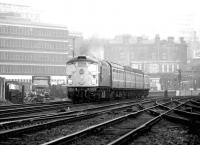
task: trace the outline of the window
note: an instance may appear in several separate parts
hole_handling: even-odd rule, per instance
[[[176,71],[174,69],[174,64],[172,64],[172,72]]]
[[[167,66],[167,72],[169,72],[169,64],[165,65]]]
[[[172,64],[169,64],[169,72],[172,72]]]
[[[177,64],[177,69],[179,69],[179,64]]]
[[[162,59],[165,60],[167,59],[167,54],[163,52],[162,55]]]
[[[132,67],[136,69],[138,69],[138,64],[132,64]]]
[[[149,72],[151,73],[155,73],[159,72],[159,65],[157,64],[150,64],[150,67]]]
[[[167,65],[164,65],[164,72],[167,72]]]

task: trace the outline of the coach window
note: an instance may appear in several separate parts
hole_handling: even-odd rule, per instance
[[[118,80],[118,70],[115,70],[115,80]]]
[[[117,77],[118,81],[120,77],[119,74],[119,70],[117,70]]]
[[[122,71],[118,70],[118,79],[121,80],[121,72]]]
[[[114,80],[115,76],[115,69],[113,69],[112,79]]]
[[[119,76],[120,74],[120,80],[122,80],[122,71],[120,69],[119,73],[120,71]]]
[[[122,80],[122,72],[123,71],[119,70],[119,79]]]

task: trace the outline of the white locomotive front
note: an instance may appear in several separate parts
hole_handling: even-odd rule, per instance
[[[86,60],[86,56],[80,56],[78,57],[73,59],[67,62],[66,70],[67,78],[67,86],[70,87],[93,87],[98,85],[98,62],[90,58],[87,58]]]
[[[77,56],[79,57],[75,57],[67,62],[66,67],[67,82],[68,90],[68,97],[72,99],[73,102],[86,102],[88,99],[88,101],[93,100],[94,96],[94,93],[99,84],[99,68],[98,61],[95,59],[89,57],[83,56]]]

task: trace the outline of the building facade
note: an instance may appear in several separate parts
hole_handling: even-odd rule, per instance
[[[187,62],[187,45],[183,38],[180,38],[178,42],[175,41],[173,37],[170,37],[166,40],[160,40],[160,37],[157,35],[154,39],[150,40],[144,37],[140,37],[134,38],[128,35],[119,37],[113,41],[111,41],[105,49],[105,58],[111,61],[117,62],[117,63],[130,66],[134,68],[142,70],[146,73],[150,75],[151,81],[151,86],[153,90],[177,89],[179,88],[178,80],[177,79],[178,74],[178,70],[183,68]]]
[[[123,65],[128,65],[126,66],[130,65],[130,54],[132,46],[131,43],[132,43],[131,38],[131,36],[129,35],[124,35],[120,36],[116,36],[113,40],[107,41],[109,42],[105,43],[104,48],[104,59],[117,63]]]
[[[18,5],[10,5],[8,4],[11,8],[3,12],[1,10],[0,25],[0,75],[10,80],[30,81],[31,76],[36,75],[43,75],[52,76],[56,78],[63,77],[65,76],[65,64],[67,60],[71,57],[71,54],[68,45],[69,45],[68,38],[68,31],[67,27],[54,25],[40,23],[31,21],[30,18],[26,18],[24,13],[13,11],[14,7],[20,9],[20,7],[24,8],[24,6]],[[23,13],[23,17],[21,16]]]

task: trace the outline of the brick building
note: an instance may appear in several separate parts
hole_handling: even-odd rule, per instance
[[[117,36],[112,40],[109,41],[104,44],[104,59],[106,59],[110,61],[124,65],[130,65],[130,51],[132,47],[130,43],[131,36],[129,35],[123,35],[121,36]]]
[[[105,58],[111,61],[114,61],[118,63],[126,65],[130,65],[131,67],[143,70],[146,73],[150,75],[151,79],[151,83],[152,89],[160,90],[169,89],[178,89],[178,84],[177,80],[178,70],[185,66],[187,62],[187,47],[186,43],[183,38],[180,38],[178,42],[175,41],[173,37],[170,37],[166,40],[160,40],[160,37],[157,35],[154,40],[150,40],[143,37],[139,37],[135,38],[126,35],[125,37],[121,35],[121,39],[115,39],[109,43],[105,50]]]

